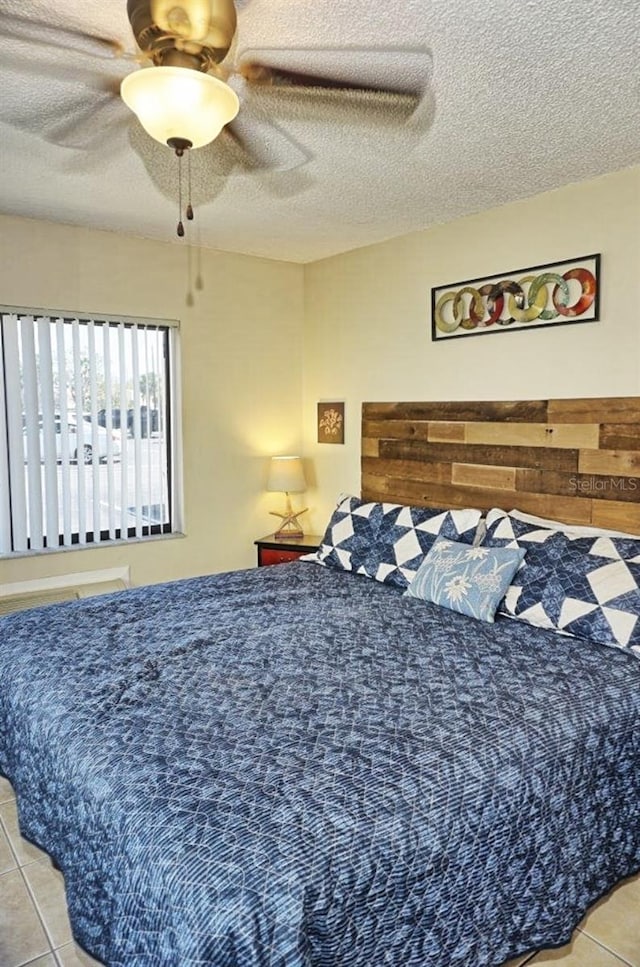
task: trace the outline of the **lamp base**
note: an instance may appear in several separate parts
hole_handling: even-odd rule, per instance
[[[274,538],[278,540],[287,539],[302,539],[304,536],[302,529],[285,529],[281,528],[274,532]]]
[[[290,538],[301,538],[304,536],[303,531],[298,521],[298,517],[307,511],[308,507],[296,513],[289,512],[284,514],[276,512],[269,512],[273,515],[281,518],[281,522],[280,526],[274,535],[277,539]]]

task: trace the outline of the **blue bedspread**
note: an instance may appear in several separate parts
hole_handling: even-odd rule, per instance
[[[627,653],[566,638],[502,618],[493,627],[424,603],[367,579],[296,561],[287,565],[168,584],[14,615],[0,621],[0,769],[16,784],[22,831],[54,856],[64,872],[74,934],[87,949],[113,967],[310,967],[474,967],[496,964],[527,949],[564,942],[588,905],[620,878],[640,869],[640,662]]]

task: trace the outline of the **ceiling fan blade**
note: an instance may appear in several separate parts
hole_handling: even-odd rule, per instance
[[[409,113],[417,108],[429,85],[432,63],[430,52],[422,48],[323,48],[291,48],[279,49],[245,50],[240,57],[238,71],[250,88],[274,89],[285,93],[289,90],[311,94],[339,92],[349,95],[393,95],[396,106],[402,104]]]
[[[217,142],[226,141],[229,154],[237,156],[237,163],[249,173],[256,171],[270,172],[289,171],[303,165],[309,160],[310,156],[294,139],[275,124],[273,120],[259,117],[246,102],[237,118],[223,129]]]
[[[208,145],[188,153],[182,160],[184,198],[186,203],[188,186],[191,185],[191,199],[196,215],[194,225],[198,225],[199,209],[214,200],[223,189],[228,178],[235,175],[256,173],[267,177],[280,170],[288,170],[308,160],[308,155],[277,128],[268,131],[260,124],[258,130],[269,142],[265,149],[234,122],[234,128],[225,127],[218,138]],[[139,125],[134,123],[128,127],[128,142],[139,158],[156,188],[174,205],[178,199],[179,163],[174,153],[149,137]],[[248,131],[253,132],[254,128],[248,120]]]
[[[280,89],[294,87],[297,93],[318,91],[377,94],[391,94],[404,100],[408,111],[414,110],[420,102],[420,94],[411,92],[398,92],[376,85],[363,84],[338,78],[328,77],[271,67],[255,62],[243,66],[242,74],[246,82],[255,86]]]
[[[88,88],[103,91],[107,84],[110,90],[114,85],[118,85],[130,70],[130,66],[125,62],[114,60],[97,68],[95,64],[73,58],[71,64],[59,48],[39,52],[36,60],[29,45],[13,45],[10,51],[2,51],[2,65],[6,74],[20,75],[33,79],[34,75],[45,80],[64,85],[83,84]],[[24,93],[24,80],[20,85]],[[46,93],[46,85],[42,92]]]
[[[133,118],[120,99],[106,94],[92,104],[85,103],[74,112],[72,116],[51,126],[44,136],[46,140],[59,146],[81,150],[103,149],[107,143],[113,143],[118,130],[122,129],[124,145],[124,132]]]
[[[123,45],[117,40],[93,35],[60,25],[0,12],[0,37],[48,48],[55,47],[96,58],[111,59],[123,56],[125,52]]]
[[[263,88],[253,88],[243,102],[243,106],[259,104],[275,118],[284,121],[312,121],[348,124],[353,127],[359,124],[373,123],[378,126],[406,124],[413,120],[422,101],[408,94],[360,88],[356,89],[297,86],[285,87],[268,86]]]
[[[94,86],[88,86],[81,80],[76,83],[51,77],[43,96],[24,99],[22,77],[8,71],[4,76],[3,96],[0,102],[0,121],[12,127],[37,136],[43,140],[63,147],[84,148],[93,147],[105,142],[105,124],[111,130],[112,121],[119,116],[127,120],[129,114],[117,94],[118,83],[102,78],[94,78]]]
[[[215,143],[215,151],[211,153],[212,166],[218,173],[222,174],[220,160],[223,155],[225,160],[224,174],[228,176],[234,168],[238,167],[247,172],[258,170],[260,166],[258,161],[253,155],[239,131],[229,124],[222,131]]]

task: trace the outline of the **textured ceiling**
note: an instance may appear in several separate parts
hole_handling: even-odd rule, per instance
[[[189,229],[193,241],[215,248],[301,262],[310,261],[640,162],[640,2],[636,0],[403,0],[383,4],[365,0],[238,0],[238,34],[228,62],[239,63],[253,50],[266,62],[397,90],[419,90],[418,106],[397,95],[255,90],[233,77],[242,104],[233,137],[228,133],[191,157],[196,220]],[[175,156],[147,136],[116,94],[120,81],[136,64],[73,36],[78,29],[118,41],[131,53],[134,49],[124,0],[0,0],[0,211],[167,240],[175,237],[177,183]],[[29,20],[52,24],[36,41]]]

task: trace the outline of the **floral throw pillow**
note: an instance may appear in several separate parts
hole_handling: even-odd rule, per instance
[[[522,548],[491,548],[466,545],[441,538],[437,538],[415,575],[405,594],[487,622],[493,622],[495,613],[526,553]]]

